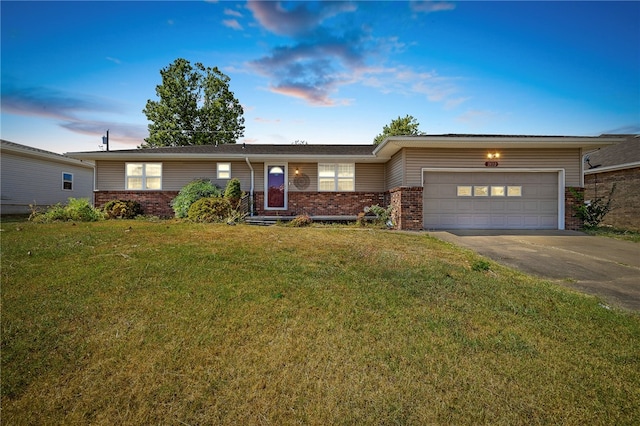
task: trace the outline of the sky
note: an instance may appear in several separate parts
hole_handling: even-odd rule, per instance
[[[148,135],[148,121],[142,111],[148,99],[158,100],[154,88],[161,83],[160,70],[179,58],[219,69],[230,78],[229,87],[244,108],[245,132],[239,143],[291,144],[298,140],[313,144],[369,144],[395,118],[412,115],[426,134],[498,134],[594,136],[606,133],[640,133],[640,2],[518,1],[343,1],[337,2],[273,1],[100,1],[0,1],[1,27],[0,138],[58,153],[101,150],[102,138],[108,128],[111,150],[137,148]]]

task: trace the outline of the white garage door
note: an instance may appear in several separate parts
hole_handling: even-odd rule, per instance
[[[558,229],[558,172],[442,172],[426,171],[424,175],[423,210],[424,217],[423,224],[425,229]]]

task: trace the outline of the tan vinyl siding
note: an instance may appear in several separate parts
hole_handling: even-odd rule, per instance
[[[384,164],[372,163],[362,163],[358,164],[355,164],[355,192],[381,192],[385,190],[385,169]]]
[[[488,149],[419,149],[407,148],[405,154],[406,159],[405,186],[422,186],[422,168],[484,168]],[[570,186],[580,186],[580,164],[581,158],[579,149],[499,149],[501,156],[498,161],[499,165],[496,171],[502,168],[526,168],[565,169],[565,185]]]
[[[123,190],[125,186],[125,162],[119,161],[96,161],[96,189],[101,191],[112,190]]]
[[[386,169],[386,188],[387,190],[395,188],[404,185],[403,174],[405,158],[405,151],[401,150],[393,156],[389,162],[385,165]]]
[[[316,192],[318,187],[318,163],[288,163],[288,171],[289,183],[288,190],[291,192]],[[299,176],[295,175],[296,167],[299,171]]]
[[[162,165],[162,190],[173,191],[179,190],[194,179],[202,178],[211,180],[216,185],[224,190],[229,179],[216,179],[216,167],[217,161],[160,161]],[[97,172],[96,185],[97,189],[102,191],[111,190],[125,190],[125,161],[99,161],[96,166]],[[242,190],[248,192],[250,188],[250,170],[246,162],[231,162],[231,177],[240,179]],[[140,161],[144,162],[159,162],[157,161]]]

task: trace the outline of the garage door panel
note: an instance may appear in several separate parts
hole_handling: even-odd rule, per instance
[[[465,228],[488,229],[558,229],[558,172],[425,172],[424,181],[424,227],[428,229],[456,229]],[[474,190],[472,196],[458,196],[458,186],[471,187],[487,187],[488,195],[479,197]],[[519,197],[517,191],[509,191],[510,187],[521,188]]]

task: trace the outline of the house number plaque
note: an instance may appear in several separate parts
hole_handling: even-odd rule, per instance
[[[500,164],[496,161],[487,161],[486,163],[485,161],[485,166],[488,167],[498,167],[498,164]]]

